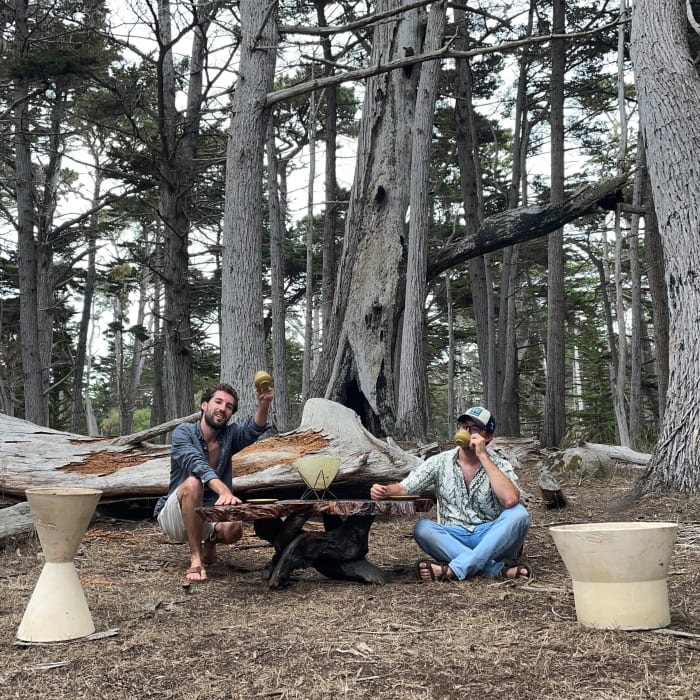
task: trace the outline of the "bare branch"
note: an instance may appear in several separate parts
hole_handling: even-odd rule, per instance
[[[434,0],[420,0],[410,4],[400,6],[390,10],[374,15],[370,15],[349,24],[335,27],[310,27],[297,25],[291,26],[280,26],[279,29],[280,34],[294,34],[320,36],[329,36],[335,34],[354,31],[366,27],[393,16],[430,4]]]
[[[258,43],[262,37],[263,31],[272,13],[278,5],[278,0],[272,0],[267,8],[259,29],[255,36],[253,42],[253,46],[257,46]]]
[[[456,58],[461,59],[496,53],[507,53],[529,45],[546,43],[553,40],[582,38],[615,28],[630,21],[630,17],[622,17],[615,21],[586,31],[567,34],[551,34],[540,36],[533,36],[493,46],[465,51],[452,50],[449,44],[435,51],[397,59],[393,61],[339,74],[312,79],[291,87],[283,89],[267,94],[266,107],[309,92],[348,82],[361,80],[408,66],[445,58]]]

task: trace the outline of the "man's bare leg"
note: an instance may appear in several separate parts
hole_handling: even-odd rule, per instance
[[[211,540],[209,539],[203,543],[203,561],[205,565],[211,565],[215,563],[217,559],[216,546],[217,543],[226,544],[232,544],[240,540],[242,536],[242,523],[238,521],[230,522],[216,523],[214,531],[215,533],[215,539]]]
[[[203,522],[194,509],[202,505],[203,489],[202,483],[198,478],[190,477],[180,485],[177,491],[186,532],[191,557],[190,566],[185,577],[187,581],[200,582],[207,580],[202,547]]]
[[[215,524],[214,529],[214,539],[208,539],[203,542],[202,548],[203,554],[202,558],[205,565],[209,566],[215,564],[217,560],[217,555],[216,546],[218,539],[219,533],[218,533]]]

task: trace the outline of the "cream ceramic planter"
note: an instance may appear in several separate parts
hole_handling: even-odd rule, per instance
[[[25,491],[45,558],[45,563],[17,632],[17,637],[21,640],[33,642],[47,642],[62,641],[90,635],[95,629],[73,561],[102,493],[100,490],[79,488],[34,488]]]
[[[552,526],[550,532],[572,580],[577,618],[583,625],[596,628],[633,630],[661,628],[669,624],[670,618],[666,577],[673,550],[678,525],[668,522],[609,522]]]

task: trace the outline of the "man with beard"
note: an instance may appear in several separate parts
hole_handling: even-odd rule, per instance
[[[242,522],[205,523],[194,510],[199,506],[232,505],[242,503],[232,492],[232,455],[253,443],[269,428],[268,416],[273,394],[272,388],[256,389],[258,405],[253,415],[241,423],[228,424],[238,407],[238,396],[233,387],[225,382],[204,390],[200,403],[202,417],[197,423],[182,423],[175,428],[172,437],[170,482],[168,494],[157,501],[154,514],[161,530],[174,542],[187,542],[190,549],[190,566],[186,572],[185,583],[204,582],[207,578],[206,566],[216,562],[216,543],[233,544],[242,537]]]

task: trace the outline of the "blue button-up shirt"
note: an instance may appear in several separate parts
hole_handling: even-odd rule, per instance
[[[215,468],[210,467],[207,444],[198,421],[194,423],[182,423],[175,428],[172,435],[170,481],[167,495],[160,498],[153,510],[156,519],[168,497],[172,493],[190,476],[196,476],[204,483],[203,506],[212,506],[219,496],[205,485],[212,479],[219,478],[232,491],[232,455],[253,443],[270,427],[270,422],[262,428],[258,427],[253,418],[250,417],[241,423],[234,423],[227,425],[219,432],[218,439],[220,448],[218,461]]]

